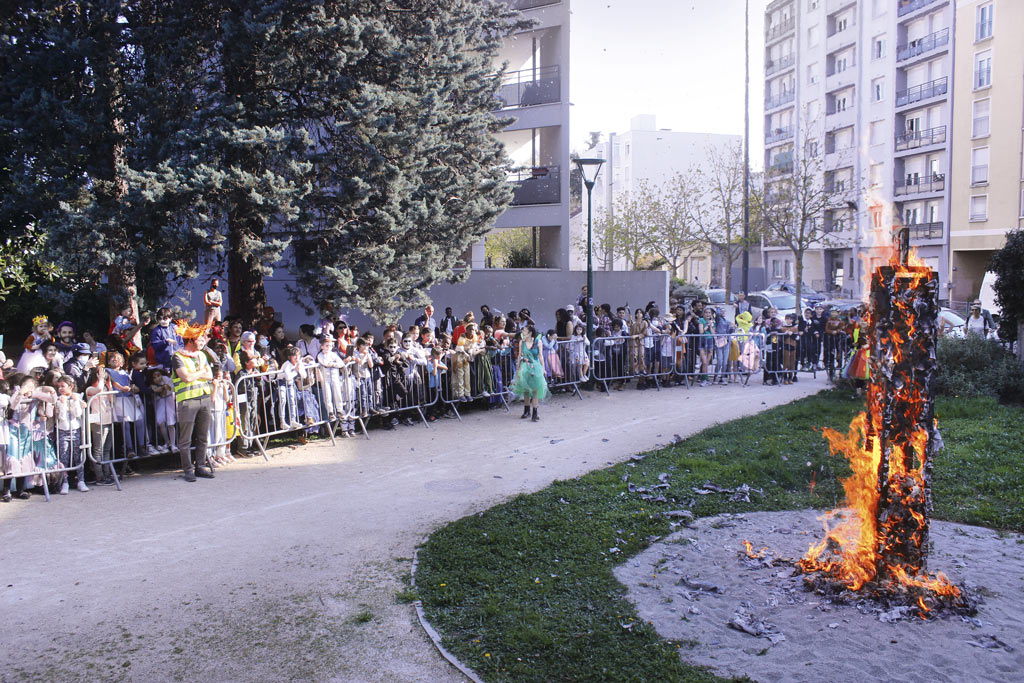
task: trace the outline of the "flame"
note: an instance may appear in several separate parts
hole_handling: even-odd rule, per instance
[[[885,581],[957,599],[961,591],[941,573],[931,578],[913,560],[924,556],[919,552],[926,537],[928,520],[921,510],[927,509],[925,475],[931,416],[926,412],[928,403],[912,368],[906,376],[895,374],[897,367],[906,367],[904,354],[915,350],[919,331],[913,297],[893,295],[891,317],[900,324],[876,329],[874,309],[867,309],[866,324],[879,335],[870,353],[885,352],[885,358],[872,358],[872,380],[867,391],[867,409],[853,419],[846,434],[832,429],[822,430],[832,456],[843,455],[849,462],[852,474],[842,481],[845,494],[844,506],[822,516],[825,538],[810,547],[797,566],[805,572],[824,572],[856,592],[884,573]],[[903,292],[916,290],[932,273],[912,248],[904,265],[891,241],[891,231],[875,230],[873,246],[860,254],[866,266],[865,293],[885,287],[883,269],[877,267],[879,257],[893,270]],[[882,435],[893,423],[907,426],[889,442],[888,453],[883,453]],[[886,384],[874,374],[882,366],[893,368],[893,379]],[[888,493],[890,504],[879,516],[883,490]],[[921,595],[918,600],[921,616],[931,611]],[[886,407],[901,411],[898,415],[884,415]]]
[[[749,541],[744,539],[742,542],[747,556],[752,559],[762,559],[769,548],[767,547],[762,548],[761,550],[755,553],[752,545]]]

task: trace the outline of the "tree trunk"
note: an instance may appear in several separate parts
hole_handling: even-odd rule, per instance
[[[1024,364],[1024,320],[1018,320],[1017,333],[1016,350],[1018,359]]]
[[[247,228],[243,221],[233,212],[229,220],[228,291],[229,313],[234,317],[240,317],[247,323],[256,321],[262,316],[266,301],[266,296],[262,273],[250,257],[240,253],[239,243],[244,239],[261,239],[260,235],[253,235]]]
[[[725,272],[724,283],[726,302],[729,302],[732,291],[732,272],[731,272],[733,260],[731,246],[730,248],[727,244],[724,250]]]
[[[803,251],[794,251],[795,263],[794,263],[796,311],[798,321],[802,316],[802,287],[803,259],[804,255]]]

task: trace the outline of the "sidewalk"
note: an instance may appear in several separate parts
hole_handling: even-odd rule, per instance
[[[597,469],[710,426],[800,398],[827,387],[824,375],[786,387],[736,386],[584,394],[584,400],[560,394],[540,408],[541,423],[518,419],[522,404],[514,404],[511,411],[471,412],[462,419],[371,433],[372,440],[357,439],[275,451],[273,461],[247,460],[219,469],[216,480],[185,483],[172,472],[128,478],[122,492],[99,488],[44,503],[41,497],[0,506],[0,642],[4,643],[0,681],[45,680],[219,681],[314,680],[359,681],[457,681],[463,678],[439,656],[418,625],[413,608],[395,599],[405,587],[414,548],[428,533],[449,521],[485,509],[513,495]]]

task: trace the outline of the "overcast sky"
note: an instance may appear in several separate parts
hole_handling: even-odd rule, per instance
[[[570,85],[572,106],[570,148],[582,151],[590,131],[623,132],[628,129],[630,117],[639,114],[655,114],[658,128],[670,128],[677,131],[734,134],[743,134],[744,72],[744,0],[572,0]],[[750,0],[751,90],[751,166],[757,168],[763,166],[763,12],[768,0]]]

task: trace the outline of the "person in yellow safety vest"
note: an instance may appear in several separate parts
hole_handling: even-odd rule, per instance
[[[212,417],[212,371],[203,349],[209,338],[209,325],[201,324],[190,325],[187,321],[181,320],[176,322],[176,331],[184,341],[184,349],[174,353],[172,359],[172,378],[177,410],[177,438],[184,477],[187,482],[195,482],[197,477],[214,479],[214,474],[206,459],[209,430]]]

